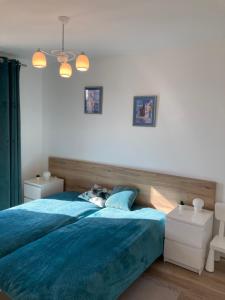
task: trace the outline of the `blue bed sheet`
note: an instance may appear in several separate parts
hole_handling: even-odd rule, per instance
[[[0,260],[0,288],[14,300],[114,300],[135,280],[139,277],[142,272],[158,257],[162,254],[164,235],[164,214],[156,210],[148,208],[139,208],[132,212],[111,208],[105,208],[73,224],[65,226],[46,235],[42,238],[27,245],[6,256]]]
[[[73,192],[64,192],[53,196],[48,199],[40,199],[21,205],[0,212],[0,258],[10,253],[20,247],[43,236],[52,231],[63,226],[79,220],[79,219],[99,210],[97,206],[91,203],[78,198],[79,193]]]

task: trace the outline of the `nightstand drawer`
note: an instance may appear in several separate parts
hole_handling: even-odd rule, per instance
[[[193,224],[184,223],[174,220],[170,219],[166,219],[166,232],[165,234],[168,239],[172,240],[195,247],[199,248],[203,248],[208,241],[206,241],[206,235],[204,232],[204,228],[199,226],[191,225]]]
[[[181,209],[178,207],[171,211],[167,216],[165,226],[164,260],[171,262],[196,272],[201,273],[204,267],[206,253],[212,234],[213,216],[213,212],[206,210],[202,210],[197,213],[194,211],[193,207],[189,206],[185,206]]]
[[[47,180],[41,177],[39,179],[35,178],[28,180],[27,179],[24,183],[24,198],[33,199],[38,199],[46,197],[49,195],[57,193],[63,192],[64,188],[64,180],[56,177],[51,177]]]
[[[38,187],[32,185],[24,184],[24,196],[25,198],[36,199],[41,198],[41,189]]]
[[[205,252],[207,252],[203,249],[193,248],[189,246],[173,241],[166,239],[165,238],[164,253],[164,259],[165,261],[169,261],[197,272],[201,272],[204,266],[205,260]]]

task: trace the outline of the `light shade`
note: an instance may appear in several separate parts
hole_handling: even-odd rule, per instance
[[[77,56],[76,61],[76,69],[79,71],[87,71],[89,68],[89,58],[83,53],[81,53],[81,54]]]
[[[37,51],[33,54],[32,61],[32,65],[36,68],[45,68],[47,66],[47,62],[45,54],[39,50]]]
[[[70,78],[72,75],[72,68],[70,64],[66,62],[62,63],[61,62],[59,72],[60,76],[66,78]]]

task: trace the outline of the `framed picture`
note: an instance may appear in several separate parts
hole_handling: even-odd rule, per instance
[[[102,105],[103,91],[103,87],[85,87],[84,96],[84,112],[88,114],[101,114],[102,112]]]
[[[157,96],[136,96],[135,98],[134,96],[133,116],[133,126],[140,126],[155,127],[156,125],[156,114],[157,100]]]

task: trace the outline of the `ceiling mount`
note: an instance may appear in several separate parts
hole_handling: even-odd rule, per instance
[[[58,19],[61,23],[66,24],[69,22],[70,18],[71,17],[65,16],[59,16]]]
[[[59,16],[58,19],[62,24],[62,44],[61,49],[53,50],[49,52],[42,50],[38,49],[34,54],[32,59],[32,63],[34,67],[39,68],[45,68],[47,65],[46,55],[52,56],[56,58],[59,64],[60,64],[59,73],[61,77],[68,78],[72,76],[72,67],[69,62],[73,60],[75,60],[76,69],[79,71],[87,71],[89,68],[89,60],[87,56],[82,52],[78,55],[73,51],[71,51],[65,50],[64,43],[65,45],[64,38],[64,26],[69,22],[70,18],[67,16]]]

